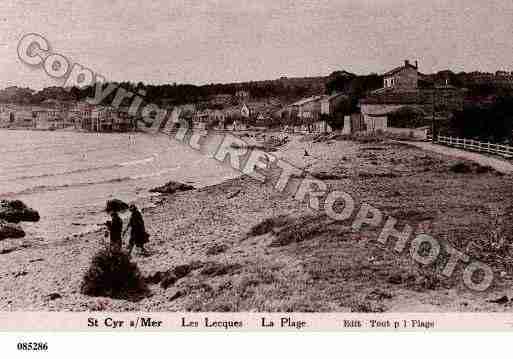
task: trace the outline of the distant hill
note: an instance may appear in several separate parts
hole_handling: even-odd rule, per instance
[[[226,99],[242,90],[249,92],[251,100],[256,101],[274,98],[283,103],[293,102],[300,98],[324,93],[343,92],[352,96],[355,100],[370,91],[382,87],[382,75],[375,74],[359,75],[343,70],[333,72],[327,76],[307,77],[289,77],[285,76],[272,80],[242,82],[238,83],[197,85],[181,84],[148,85],[141,83],[122,82],[116,84],[128,91],[135,93],[144,89],[146,102],[168,107],[190,103],[208,102],[217,97]],[[499,91],[510,91],[513,87],[513,74],[502,72],[494,74],[472,72],[468,73],[461,72],[456,74],[449,70],[445,70],[434,74],[421,74],[419,86],[432,86],[432,84],[450,84],[459,88],[464,87],[469,89],[471,94],[476,97],[492,95]],[[40,104],[46,101],[78,101],[94,95],[94,88],[73,88],[68,91],[60,87],[49,87],[37,92],[29,88],[22,88],[13,86],[0,91],[0,102],[9,102],[27,104]],[[105,103],[111,103],[116,93],[114,92],[105,99]],[[121,105],[127,105],[131,102],[129,98]]]

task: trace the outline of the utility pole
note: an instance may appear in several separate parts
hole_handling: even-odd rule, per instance
[[[436,85],[435,83],[432,93],[432,143],[434,143],[436,142],[435,137],[435,133],[436,129],[435,120],[436,113],[435,108],[435,97],[436,89]]]

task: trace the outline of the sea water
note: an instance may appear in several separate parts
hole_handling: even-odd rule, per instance
[[[96,230],[108,219],[104,210],[107,199],[117,198],[127,202],[152,203],[150,189],[172,180],[200,187],[215,184],[238,175],[233,169],[221,164],[206,154],[197,151],[163,134],[153,135],[138,133],[111,134],[107,133],[87,133],[67,131],[22,131],[0,130],[0,199],[19,199],[40,212],[41,220],[37,223],[22,223],[28,235],[40,237],[51,241],[68,235]]]

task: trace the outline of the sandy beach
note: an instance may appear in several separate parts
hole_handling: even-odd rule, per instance
[[[507,225],[513,218],[512,176],[489,171],[481,173],[453,173],[450,168],[462,160],[391,142],[363,143],[338,139],[318,141],[291,135],[292,141],[272,154],[318,177],[324,175],[330,188],[344,190],[360,202],[369,203],[399,220],[399,226],[407,222],[419,233],[427,232],[491,266],[496,274],[493,286],[485,292],[475,292],[465,287],[457,270],[449,279],[436,274],[435,268],[423,268],[406,254],[398,255],[388,246],[377,244],[378,229],[366,228],[358,232],[351,231],[351,221],[329,221],[286,192],[280,193],[272,187],[279,174],[275,169],[268,172],[270,181],[264,184],[245,176],[196,190],[161,196],[153,207],[143,211],[151,241],[148,245],[149,257],[137,253],[133,258],[148,281],[151,293],[145,298],[134,300],[90,297],[80,294],[80,284],[94,254],[105,245],[103,231],[63,238],[51,243],[35,238],[3,241],[0,254],[0,310],[43,310],[76,311],[99,310],[126,311],[340,311],[383,312],[506,311],[511,310],[510,304],[490,302],[504,295],[512,296],[511,258],[473,249],[490,238],[492,229],[500,228],[500,236],[511,239],[512,231]],[[187,274],[166,288],[155,277],[179,265],[187,265]],[[295,178],[292,187],[302,179]]]

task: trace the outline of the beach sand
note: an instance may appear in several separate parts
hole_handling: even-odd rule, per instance
[[[481,251],[478,259],[492,266],[497,281],[485,292],[472,291],[464,286],[460,269],[447,279],[412,261],[407,249],[400,256],[393,251],[393,241],[386,247],[375,241],[382,228],[365,227],[359,232],[350,231],[351,220],[335,223],[295,199],[287,190],[282,193],[273,188],[280,172],[274,169],[268,172],[269,181],[264,184],[248,177],[235,178],[216,185],[159,198],[157,205],[143,212],[150,237],[149,256],[137,254],[133,257],[144,276],[149,277],[183,264],[190,264],[191,272],[165,289],[158,283],[150,284],[151,295],[140,300],[94,298],[80,294],[80,284],[94,254],[104,246],[103,231],[66,238],[50,244],[37,239],[10,240],[2,246],[0,273],[0,310],[48,310],[71,311],[103,310],[118,311],[322,311],[395,312],[509,311],[512,306],[488,302],[504,295],[512,296],[512,267],[486,251]],[[417,233],[428,232],[441,241],[471,255],[477,254],[473,246],[481,246],[494,235],[493,230],[499,228],[499,235],[511,240],[512,199],[513,176],[493,173],[453,173],[449,168],[460,160],[429,152],[411,146],[391,143],[363,143],[339,140],[315,142],[294,137],[292,141],[273,154],[317,176],[324,176],[330,188],[347,192],[359,203],[366,202],[399,220],[397,229],[409,223]],[[294,178],[291,188],[297,186],[302,178]],[[269,226],[258,226],[265,220],[269,220]]]

